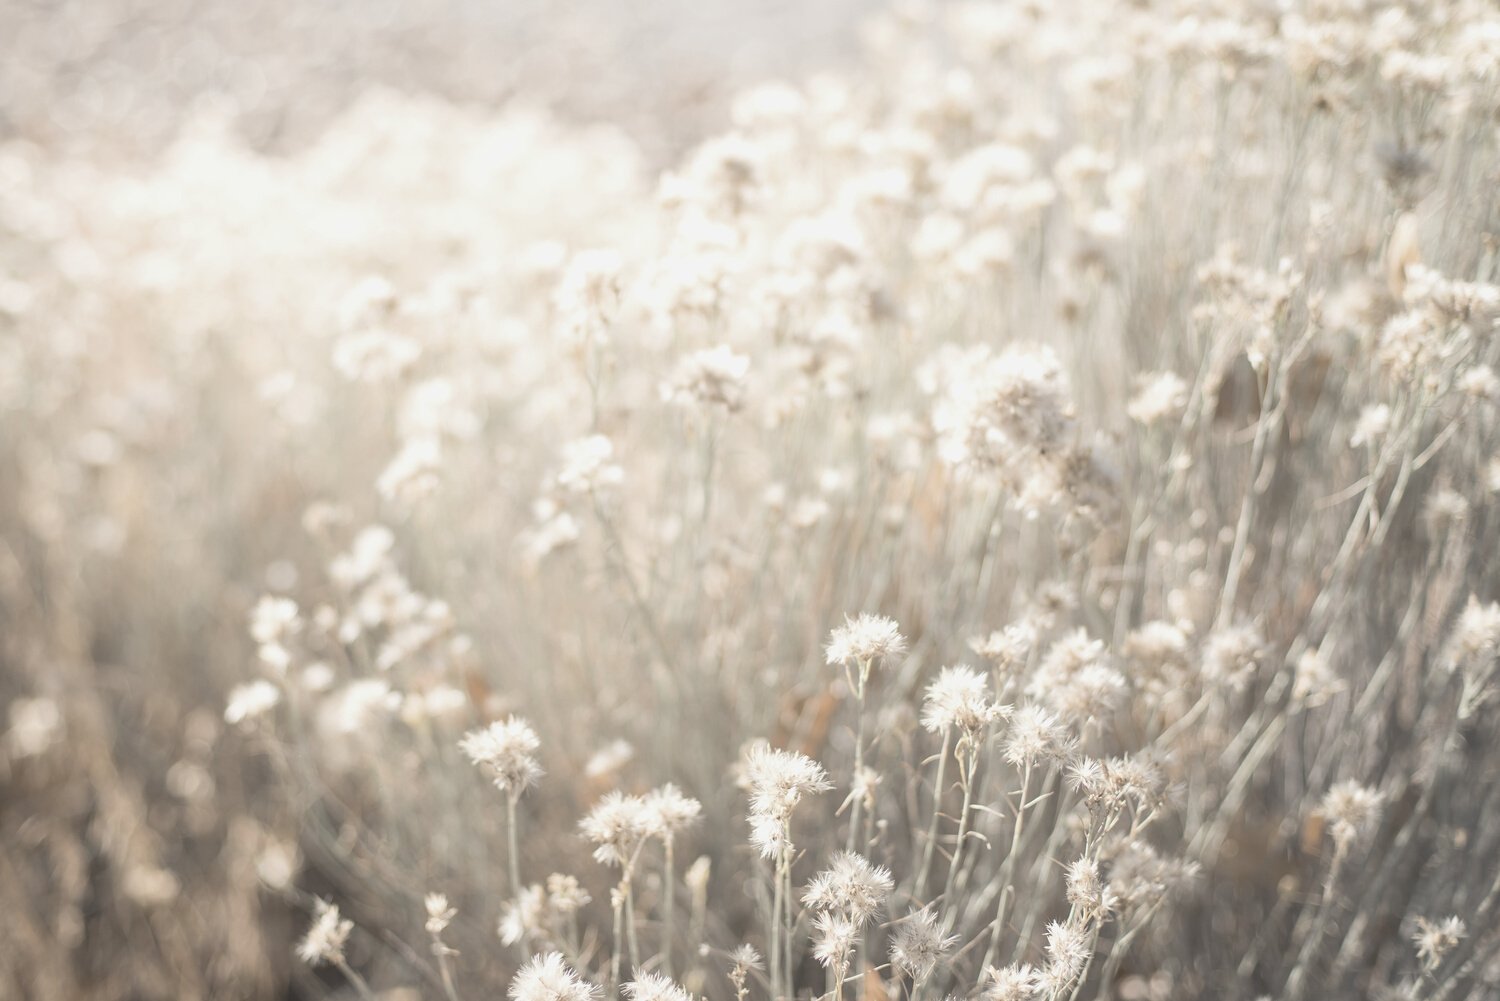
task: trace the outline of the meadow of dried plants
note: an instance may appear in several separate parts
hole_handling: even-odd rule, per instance
[[[736,91],[703,133],[648,150],[626,125],[648,114],[621,92],[617,116],[549,112],[522,87],[481,102],[372,86],[288,149],[250,141],[221,102],[196,102],[157,153],[130,158],[10,131],[0,150],[0,998],[18,1001],[360,998],[364,1001],[1064,1001],[1492,999],[1500,995],[1500,575],[1500,12],[1490,0],[1005,0],[893,7],[863,23],[858,57]]]

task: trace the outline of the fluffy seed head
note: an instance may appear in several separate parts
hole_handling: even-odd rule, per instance
[[[325,963],[341,963],[344,958],[344,947],[353,928],[352,920],[342,919],[337,905],[320,899],[316,905],[316,911],[313,923],[297,948],[298,956],[310,965],[315,966]]]
[[[1027,963],[998,969],[993,967],[987,968],[986,975],[988,982],[982,996],[985,1001],[1033,1001],[1041,987],[1038,971]]]
[[[622,988],[626,996],[632,1001],[692,1001],[692,995],[685,989],[670,978],[661,973],[640,973],[635,980],[624,984]]]
[[[896,622],[886,617],[863,613],[832,630],[825,650],[827,664],[837,666],[873,665],[878,662],[885,663],[900,657],[906,651],[907,643]]]
[[[828,867],[813,878],[804,891],[803,900],[808,908],[824,912],[840,914],[860,927],[873,918],[884,905],[894,885],[890,871],[882,866],[873,865],[857,853],[843,851],[834,855]]]
[[[701,814],[701,805],[698,800],[685,796],[675,784],[667,783],[644,796],[644,804],[654,835],[670,837],[683,830],[696,821]]]
[[[487,771],[501,790],[513,795],[518,795],[536,784],[543,772],[534,755],[539,747],[539,740],[529,724],[517,717],[513,716],[503,721],[497,721],[482,730],[470,731],[461,739],[459,746],[475,765]]]
[[[546,914],[545,910],[546,898],[540,884],[533,884],[521,889],[517,896],[503,906],[497,931],[502,941],[505,945],[513,945],[542,934],[545,929]]]
[[[1384,798],[1379,791],[1362,785],[1355,780],[1345,780],[1333,786],[1322,800],[1322,811],[1331,824],[1331,833],[1337,850],[1341,852],[1371,834],[1379,822]]]
[[[972,737],[1003,715],[1004,709],[990,701],[988,681],[985,677],[967,666],[945,667],[927,689],[922,719],[923,726],[931,732],[941,732],[956,726]]]
[[[1072,753],[1074,743],[1066,729],[1054,715],[1038,705],[1026,705],[1012,714],[1005,737],[1003,752],[1006,761],[1017,767],[1034,767],[1040,763],[1050,764],[1065,762]]]
[[[456,915],[456,910],[450,906],[446,895],[439,893],[428,893],[424,900],[426,915],[425,929],[432,935],[439,935],[445,930]]]
[[[814,955],[823,967],[842,970],[848,966],[854,949],[859,939],[859,927],[848,916],[831,911],[820,911],[813,920],[814,938]]]
[[[1467,934],[1466,924],[1456,916],[1451,916],[1435,922],[1423,917],[1417,917],[1417,928],[1413,935],[1413,941],[1416,947],[1419,960],[1428,972],[1435,971],[1445,957]]]
[[[601,993],[600,989],[579,977],[558,951],[542,955],[536,955],[522,967],[510,984],[508,995],[514,1001],[594,1001]]]
[[[958,936],[944,936],[936,913],[928,907],[909,915],[897,928],[893,936],[890,951],[891,962],[901,972],[917,983],[925,981],[939,962],[958,941]]]
[[[580,822],[581,832],[595,844],[594,858],[602,864],[623,868],[632,862],[643,840],[657,831],[656,820],[643,797],[626,795],[616,790],[607,793]]]

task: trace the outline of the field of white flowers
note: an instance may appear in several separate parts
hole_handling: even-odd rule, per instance
[[[481,103],[373,86],[289,149],[252,142],[215,102],[196,104],[161,152],[135,160],[13,135],[0,146],[0,998],[22,1001],[490,1001],[1367,1001],[1482,1001],[1500,990],[1500,17],[1492,0],[983,0],[899,4],[865,23],[854,62],[739,90],[680,155],[638,138],[639,106],[583,121],[518,88]]]

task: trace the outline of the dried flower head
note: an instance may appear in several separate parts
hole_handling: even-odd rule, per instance
[[[656,820],[643,797],[624,794],[617,790],[606,793],[580,822],[581,832],[596,845],[593,854],[595,859],[602,864],[624,868],[632,865],[643,842],[657,831]]]
[[[1056,716],[1039,706],[1026,705],[1012,713],[1003,743],[1003,754],[1006,761],[1017,767],[1034,767],[1040,764],[1057,764],[1065,762],[1072,754],[1075,742]]]
[[[750,368],[750,359],[727,346],[721,346],[693,353],[680,360],[671,379],[662,389],[663,397],[674,402],[719,406],[730,412],[737,411],[744,405],[745,385]]]
[[[546,885],[549,907],[560,915],[566,916],[577,912],[593,900],[591,896],[574,876],[560,873],[554,873],[548,876]]]
[[[1088,928],[1080,921],[1053,921],[1047,925],[1047,972],[1069,983],[1077,978],[1088,964],[1092,946],[1089,942]]]
[[[929,977],[938,964],[958,941],[958,936],[944,936],[937,914],[929,907],[911,913],[898,925],[893,935],[890,950],[890,959],[895,968],[912,979],[914,983],[922,983]]]
[[[894,885],[890,871],[882,866],[874,865],[857,853],[842,850],[833,856],[828,867],[810,881],[803,894],[804,904],[810,909],[843,915],[857,926],[862,926],[874,917],[884,905]]]
[[[337,905],[319,898],[315,905],[316,909],[314,920],[308,931],[297,947],[299,957],[312,966],[328,963],[340,964],[344,962],[344,948],[353,929],[353,922],[342,918]]]
[[[560,953],[553,952],[543,955],[536,955],[522,967],[510,984],[508,994],[512,1001],[593,1001],[602,993],[598,987],[582,979],[565,961]]]
[[[1081,857],[1069,865],[1066,875],[1067,897],[1070,904],[1087,920],[1095,921],[1102,919],[1115,909],[1117,903],[1113,892],[1103,879],[1097,861],[1088,857]]]
[[[264,679],[258,679],[247,684],[237,686],[230,691],[224,714],[225,721],[232,725],[246,723],[267,713],[280,702],[280,690],[272,683]]]
[[[1034,1001],[1041,988],[1041,981],[1037,970],[1028,964],[1010,966],[1000,969],[989,967],[984,975],[988,981],[982,995],[984,1001]]]
[[[692,1001],[692,995],[685,989],[670,978],[662,974],[649,972],[638,974],[635,980],[622,985],[622,989],[629,1001]]]
[[[970,640],[970,647],[977,654],[993,663],[1002,676],[1013,676],[1026,662],[1037,642],[1037,630],[1034,624],[1024,619],[991,633],[986,637]]]
[[[886,617],[863,613],[832,630],[825,650],[828,665],[849,667],[860,666],[865,669],[877,663],[886,663],[899,657],[905,652],[907,644],[896,622]]]
[[[745,776],[751,797],[751,815],[752,841],[766,858],[774,857],[790,846],[790,820],[792,812],[805,795],[827,791],[832,787],[825,770],[816,762],[800,753],[771,748],[763,743],[752,747],[745,762]]]
[[[561,468],[556,476],[557,487],[566,492],[576,494],[598,493],[624,482],[624,470],[614,462],[614,446],[609,438],[601,434],[594,434],[568,443],[563,447]]]
[[[1158,372],[1144,377],[1138,391],[1127,406],[1127,414],[1134,420],[1144,425],[1149,425],[1174,421],[1180,418],[1189,403],[1188,385],[1174,372]]]
[[[475,765],[485,770],[493,779],[497,787],[513,796],[517,796],[537,783],[544,772],[535,756],[540,742],[528,722],[513,716],[503,721],[497,721],[482,730],[470,731],[461,739],[459,746]]]
[[[1347,688],[1346,684],[1334,671],[1321,651],[1309,650],[1299,658],[1296,665],[1292,695],[1295,702],[1308,708],[1320,707]]]
[[[1444,958],[1467,934],[1466,924],[1456,916],[1451,916],[1435,922],[1420,916],[1416,920],[1416,930],[1412,935],[1419,960],[1429,973],[1436,970]]]
[[[1346,780],[1334,785],[1322,799],[1321,810],[1331,825],[1330,832],[1337,850],[1342,853],[1371,834],[1379,822],[1384,800],[1383,795],[1378,791],[1352,780]]]
[[[426,915],[425,928],[429,934],[438,935],[445,931],[448,926],[456,915],[456,909],[450,906],[446,895],[439,893],[428,893],[424,899],[424,903]]]
[[[546,907],[547,899],[539,883],[521,888],[516,897],[503,905],[497,931],[504,945],[512,945],[544,936],[546,931]]]
[[[971,740],[992,723],[1001,718],[1006,709],[991,702],[987,678],[965,665],[945,667],[927,689],[922,718],[922,725],[931,732],[942,732],[957,726]]]
[[[644,796],[644,805],[654,834],[669,838],[696,822],[701,814],[701,805],[698,800],[686,796],[673,784],[667,783]]]

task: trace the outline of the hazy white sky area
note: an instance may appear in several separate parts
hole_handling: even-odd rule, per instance
[[[206,96],[229,100],[248,139],[262,148],[294,147],[314,136],[328,117],[362,91],[379,84],[488,105],[522,93],[582,119],[609,119],[630,129],[658,157],[703,133],[722,110],[725,93],[737,85],[783,74],[795,76],[836,63],[856,46],[860,16],[876,6],[871,0],[506,0],[316,0],[0,0],[0,138],[22,137],[52,148],[113,148],[123,154],[148,154],[173,133],[185,109]]]

